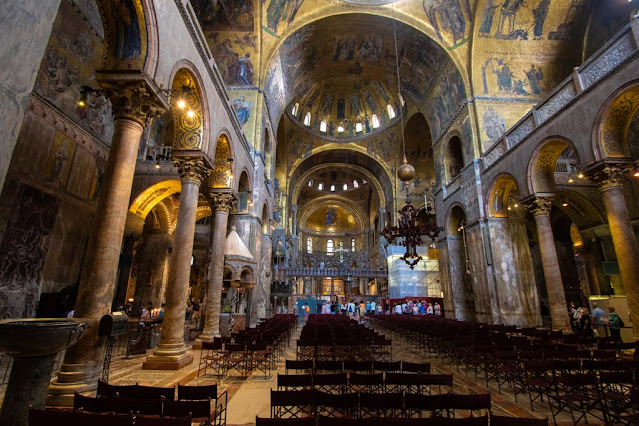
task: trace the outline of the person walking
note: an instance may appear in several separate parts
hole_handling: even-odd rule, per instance
[[[621,330],[625,325],[623,321],[615,311],[615,308],[611,306],[608,307],[609,314],[607,320],[611,335],[615,341],[622,342],[621,335],[620,336]]]

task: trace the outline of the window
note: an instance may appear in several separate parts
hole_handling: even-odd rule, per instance
[[[308,186],[311,187],[313,186],[313,179],[310,179],[308,182]]]
[[[363,131],[363,127],[361,122],[357,122],[356,125],[356,133],[362,132]]]
[[[391,104],[388,104],[387,107],[388,114],[390,119],[393,119],[396,115],[394,109]]]
[[[299,109],[299,103],[296,103],[293,107],[291,113],[293,116],[297,116]]]
[[[372,127],[375,129],[380,127],[380,122],[378,116],[375,114],[373,114],[372,119]]]
[[[327,131],[327,122],[325,119],[321,121],[320,126],[320,132],[322,132],[326,133]]]
[[[313,238],[309,237],[307,239],[307,252],[308,254],[312,254],[312,239]]]
[[[402,95],[401,94],[400,92],[399,97],[402,107],[405,106],[405,101]]]
[[[321,191],[324,189],[324,186],[322,182],[321,181],[318,185],[318,190]]]
[[[332,256],[334,252],[334,242],[332,239],[328,239],[326,245],[326,249],[327,255],[331,255]]]
[[[335,192],[335,185],[331,185],[330,190],[331,192]]]
[[[357,180],[354,180],[353,183],[353,187],[356,188],[354,189],[359,188],[359,184]]]
[[[307,112],[304,119],[303,124],[306,126],[310,126],[311,122],[311,113],[309,112]]]
[[[344,183],[343,186],[343,191],[347,191],[348,189],[348,187],[346,183]]]
[[[351,252],[354,252],[355,250],[355,240],[353,237],[351,240]]]
[[[366,184],[367,182],[364,178],[363,180],[363,184]]]
[[[343,123],[340,123],[337,128],[338,133],[342,133],[344,132],[344,128]]]

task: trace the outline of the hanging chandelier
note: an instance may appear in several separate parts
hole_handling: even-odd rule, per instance
[[[393,29],[396,65],[396,70],[398,90],[398,94],[400,101],[399,110],[401,126],[401,130],[403,154],[403,164],[397,169],[397,175],[400,181],[404,182],[407,194],[406,204],[402,209],[398,211],[399,215],[398,220],[398,226],[386,226],[380,234],[391,244],[397,240],[400,245],[406,248],[405,254],[400,259],[404,261],[412,270],[423,258],[417,252],[417,247],[423,244],[421,237],[423,235],[428,236],[433,242],[437,236],[444,228],[437,226],[432,214],[429,214],[425,207],[427,221],[426,224],[417,224],[417,217],[418,212],[409,199],[407,182],[411,181],[415,176],[415,170],[413,166],[409,164],[406,157],[404,128],[403,117],[403,106],[401,103],[401,85],[399,71],[399,65],[396,30],[396,21],[393,19]]]

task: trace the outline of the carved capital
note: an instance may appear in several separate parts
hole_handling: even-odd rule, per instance
[[[200,186],[205,178],[209,175],[211,171],[205,165],[203,161],[199,160],[183,160],[181,159],[174,161],[174,164],[178,169],[179,174],[182,182],[189,181],[193,182]]]
[[[545,215],[549,215],[552,208],[553,202],[553,197],[535,197],[526,203],[526,206],[531,212],[534,216]]]
[[[623,187],[624,180],[628,175],[631,166],[624,164],[620,165],[607,165],[602,168],[593,174],[592,179],[598,186],[600,191],[616,187]]]
[[[227,192],[211,192],[210,197],[212,207],[214,211],[223,211],[230,212],[234,207],[237,201],[236,197],[233,193]]]

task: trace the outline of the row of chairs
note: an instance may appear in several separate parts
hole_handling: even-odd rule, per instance
[[[342,372],[366,372],[373,373],[377,371],[382,372],[399,372],[422,373],[431,373],[431,363],[415,363],[403,361],[380,361],[376,360],[368,361],[355,361],[351,360],[341,361],[319,360],[287,360],[285,362],[286,372],[288,375],[289,370],[319,372],[319,371]]]
[[[351,373],[319,374],[304,374],[298,375],[278,374],[277,380],[278,390],[313,390],[336,394],[345,394],[357,392],[373,393],[378,394],[405,392],[411,394],[453,393],[453,374],[397,373],[370,373],[364,374],[352,372]]]
[[[355,419],[328,417],[322,416],[298,418],[256,418],[256,426],[386,426],[390,425],[411,426],[489,426],[510,426],[514,425],[523,426],[548,426],[548,419],[525,419],[502,416],[490,415],[490,424],[488,416],[464,418],[455,418],[435,417],[416,419],[395,418],[373,419]]]
[[[381,394],[360,392],[337,395],[318,391],[277,391],[271,390],[271,418],[297,418],[315,416],[341,417],[362,419],[371,418],[417,418],[440,417],[453,418],[462,416],[467,417],[490,415],[491,407],[491,394],[481,394],[465,395],[457,394],[421,395],[402,392]]]
[[[29,425],[34,426],[132,426],[191,426],[192,419],[190,416],[182,417],[164,417],[124,414],[95,414],[71,411],[49,410],[41,410],[31,409],[29,412]]]

